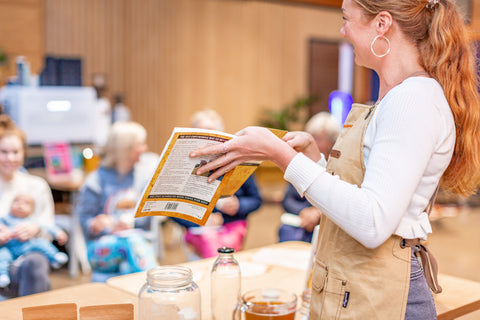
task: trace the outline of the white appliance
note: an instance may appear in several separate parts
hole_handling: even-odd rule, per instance
[[[96,92],[92,87],[43,86],[35,87],[10,85],[2,88],[0,92],[0,103],[4,106],[4,110],[25,133],[28,145],[39,145],[45,142],[58,141],[65,141],[71,143],[92,143],[95,139],[95,129],[96,105],[97,101]]]

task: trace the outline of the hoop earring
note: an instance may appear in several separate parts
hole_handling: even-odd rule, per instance
[[[382,35],[377,35],[373,40],[370,47],[371,51],[373,55],[379,58],[381,58],[389,54],[391,48],[390,47],[390,42],[388,38]],[[388,45],[388,47],[385,53],[380,55],[376,53],[373,47],[377,39],[379,39],[380,38],[385,39]]]

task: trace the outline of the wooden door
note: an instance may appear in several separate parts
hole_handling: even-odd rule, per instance
[[[316,102],[310,106],[309,112],[310,116],[321,111],[328,111],[328,98],[330,93],[338,88],[339,42],[313,39],[309,43],[309,78],[309,95],[317,98]]]

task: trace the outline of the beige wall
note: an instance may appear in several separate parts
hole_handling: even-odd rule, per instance
[[[189,126],[189,116],[196,110],[207,107],[217,109],[225,118],[227,131],[234,132],[247,125],[257,124],[261,107],[279,108],[307,93],[307,45],[309,38],[340,39],[339,29],[342,21],[339,9],[262,1],[211,0],[46,0],[45,16],[46,32],[45,50],[48,54],[79,56],[84,58],[84,84],[91,85],[91,73],[98,72],[107,74],[110,98],[112,92],[123,91],[127,96],[127,104],[133,109],[133,118],[148,127],[150,148],[156,151],[160,151],[174,126]]]

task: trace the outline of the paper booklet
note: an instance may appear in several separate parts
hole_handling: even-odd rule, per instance
[[[178,128],[174,128],[174,130],[162,152],[158,165],[149,183],[146,187],[140,200],[137,204],[135,217],[159,215],[181,218],[201,225],[205,224],[216,203],[219,198],[233,195],[256,169],[261,162],[250,161],[239,165],[211,183],[207,182],[208,174],[196,175],[196,169],[214,159],[219,155],[190,158],[189,153],[195,149],[224,142],[233,138],[234,135],[218,131],[192,128]],[[282,138],[286,131],[271,129],[278,136]]]

